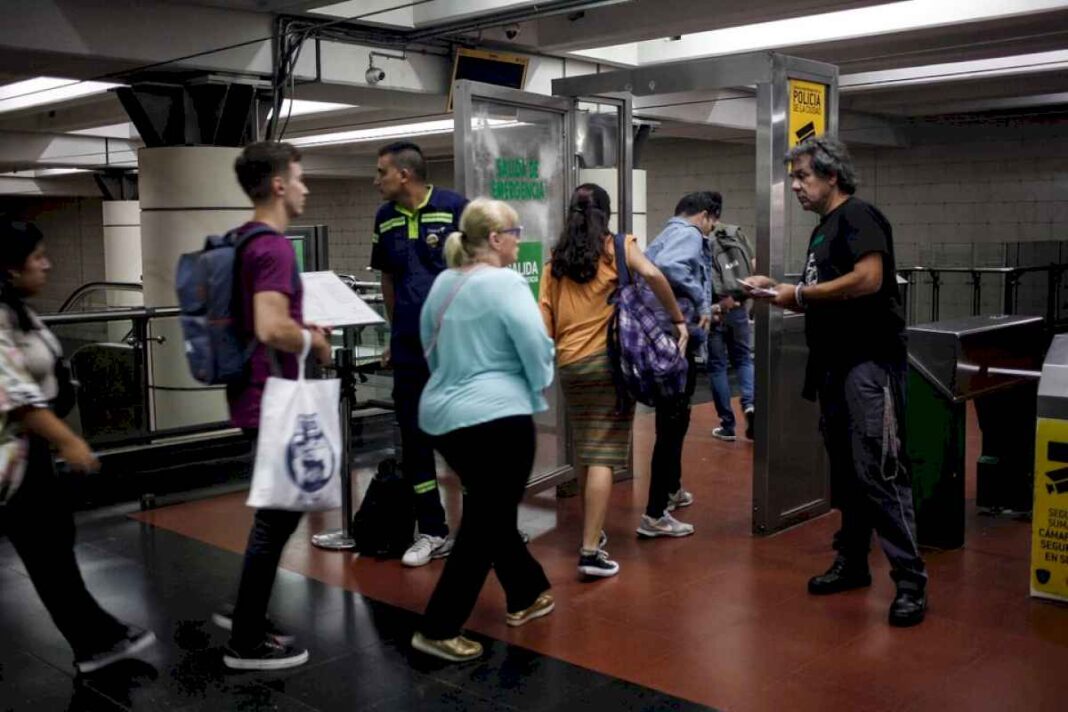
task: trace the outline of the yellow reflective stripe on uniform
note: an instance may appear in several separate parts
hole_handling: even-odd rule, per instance
[[[454,221],[454,217],[452,213],[440,212],[434,213],[426,213],[421,216],[421,223],[451,223]]]
[[[438,485],[435,479],[417,484],[412,488],[416,494],[423,494],[434,491]]]
[[[419,239],[419,228],[418,215],[413,215],[407,220],[408,236],[408,240]]]
[[[397,227],[403,226],[406,222],[405,217],[397,217],[385,221],[378,226],[378,233],[380,234]]]
[[[377,244],[379,240],[379,235],[377,232],[373,232],[371,238],[372,244]]]

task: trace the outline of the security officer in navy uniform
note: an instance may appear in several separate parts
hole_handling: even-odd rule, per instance
[[[821,219],[811,235],[804,276],[798,284],[777,284],[766,276],[748,279],[753,286],[773,289],[772,304],[804,313],[809,356],[804,396],[819,399],[822,429],[831,467],[832,504],[841,511],[841,526],[833,542],[838,555],[828,571],[809,580],[808,591],[815,595],[831,594],[871,585],[868,558],[873,531],[889,561],[897,592],[889,611],[889,624],[906,627],[922,622],[925,616],[927,575],[917,542],[910,469],[904,441],[906,353],[904,310],[897,285],[891,224],[877,208],[854,196],[857,177],[846,145],[831,136],[809,138],[790,151],[792,187],[803,209],[818,213]]]
[[[391,327],[390,350],[383,359],[392,364],[394,375],[393,401],[401,436],[403,473],[415,492],[418,535],[401,560],[407,566],[423,566],[432,559],[446,557],[453,546],[437,486],[434,452],[429,439],[418,427],[418,407],[421,394],[430,376],[419,335],[420,311],[436,276],[446,268],[443,247],[447,236],[458,229],[460,217],[468,201],[458,193],[428,185],[426,162],[420,147],[410,142],[396,142],[379,150],[375,186],[386,201],[375,214],[371,267],[381,272],[382,293]]]

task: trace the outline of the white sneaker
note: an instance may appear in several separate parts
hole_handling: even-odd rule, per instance
[[[678,491],[669,495],[669,502],[666,511],[672,512],[679,508],[683,508],[691,505],[694,501],[694,495],[680,487]]]
[[[665,537],[682,537],[692,535],[695,530],[694,525],[677,521],[671,514],[665,512],[660,519],[655,520],[647,515],[643,515],[637,531],[638,535],[645,538]]]
[[[420,567],[426,565],[433,559],[443,558],[449,555],[454,545],[454,540],[450,538],[418,534],[414,542],[404,554],[402,558],[402,564],[411,567]]]

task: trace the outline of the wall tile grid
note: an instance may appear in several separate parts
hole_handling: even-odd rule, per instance
[[[899,149],[862,147],[854,151],[861,182],[857,195],[877,205],[893,223],[898,266],[991,266],[1044,264],[1062,260],[1062,241],[1068,240],[1068,139],[1033,140],[1017,137],[976,143],[926,145]],[[751,235],[755,233],[753,146],[678,139],[653,140],[640,167],[648,169],[650,232],[655,232],[671,214],[676,200],[684,193],[700,189],[720,190],[725,199],[724,221],[739,224]],[[800,271],[815,216],[802,212],[791,200],[787,216],[787,273]],[[940,319],[972,313],[971,275],[944,275],[940,300]],[[1046,294],[1045,275],[1029,275],[1021,281],[1018,303],[1033,313],[1045,313]],[[928,321],[931,304],[930,278],[921,275],[910,299],[914,320]],[[981,298],[983,313],[1000,312],[1003,289],[1001,277],[983,276]]]
[[[56,311],[73,291],[86,282],[102,280],[104,275],[102,199],[97,198],[37,197],[27,198],[10,197],[0,199],[0,211],[13,217],[32,221],[42,230],[53,267],[48,285],[42,294],[34,300],[36,308],[43,313]]]
[[[859,148],[855,153],[862,184],[858,194],[883,209],[893,224],[899,266],[1032,265],[1068,259],[1062,243],[1068,236],[1068,137],[1033,141],[1018,137],[974,143],[927,145],[898,149]],[[648,170],[649,238],[655,237],[681,195],[695,189],[718,189],[725,198],[724,220],[741,225],[751,237],[755,232],[755,171],[752,145],[677,139],[654,139],[644,152],[641,168]],[[80,284],[103,278],[101,200],[93,198],[11,198],[0,201],[4,211],[36,220],[45,232],[55,264],[52,282],[38,303],[45,312],[57,308],[62,299]],[[369,178],[311,178],[307,213],[298,222],[329,225],[331,260],[334,270],[369,278],[370,240],[374,213],[381,201]],[[788,202],[787,271],[800,271],[814,217]],[[942,318],[971,313],[970,276],[945,276],[940,311]],[[1033,275],[1022,280],[1018,299],[1031,310],[1045,310],[1045,276]],[[922,321],[930,314],[930,279],[922,275],[913,291],[913,314]],[[982,297],[984,310],[998,311],[1002,294],[1000,278],[986,277]],[[439,159],[430,163],[431,181],[445,188],[453,185],[453,163]]]

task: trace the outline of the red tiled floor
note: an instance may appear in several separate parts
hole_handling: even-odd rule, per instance
[[[710,405],[698,406],[684,453],[684,482],[697,496],[696,504],[675,514],[698,527],[695,536],[680,540],[638,541],[633,533],[644,505],[653,426],[649,414],[636,417],[636,479],[614,487],[608,525],[609,549],[622,566],[619,577],[590,583],[577,580],[574,567],[581,523],[581,499],[554,500],[550,494],[539,495],[529,508],[541,530],[530,546],[552,580],[559,607],[553,615],[517,630],[505,626],[503,596],[492,575],[468,624],[470,629],[621,678],[726,710],[853,710],[1060,709],[1068,660],[1068,608],[1028,598],[1030,526],[1026,521],[978,516],[970,502],[965,550],[929,553],[931,613],[925,625],[909,630],[890,629],[885,620],[893,590],[884,556],[874,551],[872,588],[818,599],[805,593],[806,578],[824,569],[831,559],[830,540],[839,520],[835,513],[774,536],[758,539],[749,535],[751,443],[723,443],[710,436],[716,419]],[[285,552],[282,567],[419,612],[440,575],[440,561],[420,569],[314,549],[308,542],[309,534],[337,525],[336,513],[309,515]],[[240,494],[138,514],[143,520],[237,552],[242,551],[251,515]],[[969,459],[973,462],[978,442],[971,422]],[[970,466],[969,497],[974,496],[974,466]]]

